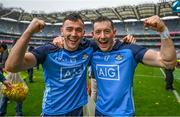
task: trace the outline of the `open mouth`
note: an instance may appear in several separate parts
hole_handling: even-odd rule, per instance
[[[105,39],[100,39],[97,41],[101,44],[107,44],[108,43],[108,39],[107,38]]]
[[[69,41],[73,43],[75,43],[79,40],[78,39],[72,38],[68,38]]]
[[[70,39],[68,40],[74,43],[78,42],[76,41],[78,40],[74,40]]]
[[[101,42],[99,41],[100,44],[107,44],[109,42]]]

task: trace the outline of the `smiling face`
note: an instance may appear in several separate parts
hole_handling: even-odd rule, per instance
[[[63,32],[64,40],[65,40],[64,43],[64,48],[70,51],[73,51],[77,49],[80,43],[80,40],[83,38],[84,34],[84,26],[83,22],[79,19],[75,21],[68,20],[64,21],[63,25],[61,29],[62,34]]]
[[[93,37],[95,40],[99,48],[103,51],[111,51],[113,46],[115,42],[114,38],[116,33],[116,30],[112,27],[111,22],[106,20],[107,21],[98,21],[94,23],[93,28],[93,34],[92,32]]]

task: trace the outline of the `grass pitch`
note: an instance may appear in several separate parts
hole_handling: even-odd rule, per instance
[[[139,116],[180,116],[180,102],[178,102],[173,92],[171,91],[166,91],[165,88],[165,82],[164,77],[159,68],[150,67],[144,66],[140,64],[136,70],[136,71],[134,79],[134,98],[136,111],[136,115]],[[26,100],[24,101],[23,106],[23,112],[25,116],[39,116],[41,113],[41,106],[43,93],[44,85],[44,81],[41,67],[40,70],[38,70],[34,69],[34,83],[29,83],[27,78],[26,80],[29,87],[29,94]],[[176,69],[174,73],[175,80],[174,81],[174,86],[178,94],[179,93],[180,95],[180,69]],[[9,105],[8,103],[7,114],[8,116],[12,116],[15,115],[15,102],[11,101],[10,101]],[[23,72],[21,73],[23,77],[27,77],[27,72]]]

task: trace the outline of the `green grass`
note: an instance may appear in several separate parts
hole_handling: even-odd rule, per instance
[[[136,114],[138,116],[180,116],[180,103],[178,103],[173,93],[165,90],[165,83],[164,78],[159,68],[148,67],[142,66],[144,65],[139,65],[137,70],[136,71],[134,81],[134,98],[135,102]],[[23,105],[23,109],[24,115],[29,116],[39,116],[41,112],[41,106],[43,93],[44,85],[44,84],[42,72],[41,68],[39,71],[35,70],[34,74],[34,78],[35,82],[33,83],[27,83],[29,87],[29,94],[27,98],[24,102]],[[174,73],[175,78],[174,85],[175,88],[180,95],[180,69],[176,69]],[[12,100],[8,105],[8,109],[7,115],[15,115],[15,104]],[[23,77],[27,77],[27,73],[23,71]]]
[[[140,65],[136,71],[136,73],[134,81],[134,95],[135,101],[136,115],[139,116],[150,116],[148,115],[155,116],[180,116],[180,103],[178,103],[173,93],[173,92],[165,90],[165,83],[164,78],[159,68],[147,67]],[[180,93],[180,84],[179,80],[175,79],[174,84],[174,86],[178,93]],[[180,72],[175,71],[175,78],[178,76],[180,76]],[[143,76],[141,76],[142,74],[140,73],[143,73]]]
[[[42,71],[42,69],[38,70],[38,72],[35,68],[34,71],[34,77],[33,77],[35,82],[33,83],[29,83],[27,77],[27,72],[25,72],[25,71],[21,73],[21,76],[24,78],[26,78],[26,81],[29,88],[29,93],[26,99],[23,103],[23,111],[24,115],[29,116],[39,116],[41,113],[41,108],[43,93],[44,85],[44,81]],[[15,115],[15,103],[14,101],[10,101],[9,105],[8,103],[7,114],[8,116],[12,116]]]

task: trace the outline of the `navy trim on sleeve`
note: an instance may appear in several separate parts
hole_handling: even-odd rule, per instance
[[[117,40],[116,41],[116,42],[112,49],[112,51],[114,51],[122,49],[130,49],[132,52],[135,59],[137,63],[140,62],[142,62],[142,60],[144,56],[144,55],[148,49],[142,46],[134,44],[122,43],[121,41]],[[98,50],[96,50],[102,52],[98,47]]]
[[[138,62],[142,62],[144,55],[147,51],[148,49],[142,46],[134,44],[131,44],[123,43],[117,40],[118,41],[116,42],[121,44],[117,44],[116,43],[117,47],[115,45],[115,48],[118,48],[119,45],[119,48],[124,49],[130,49],[132,52],[137,63]]]
[[[41,46],[37,48],[32,50],[31,53],[35,56],[37,60],[37,64],[41,64],[45,61],[46,57],[49,53],[55,52],[61,49],[61,48],[58,47],[51,43],[47,43],[47,44]]]

